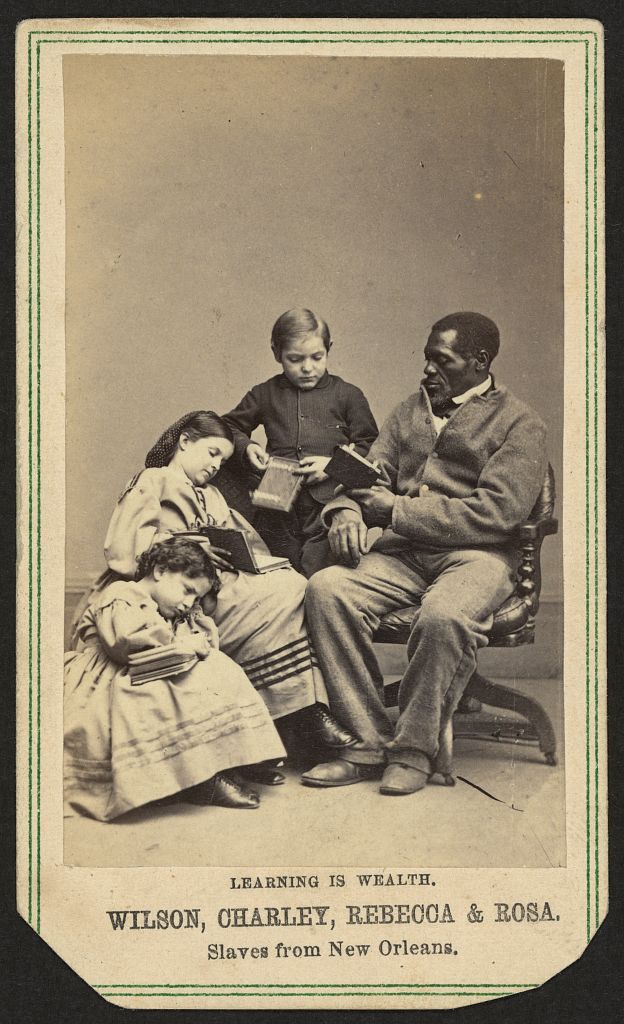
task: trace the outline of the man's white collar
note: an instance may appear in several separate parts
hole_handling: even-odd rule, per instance
[[[484,381],[460,395],[451,397],[451,401],[457,405],[461,405],[468,401],[472,396],[484,394],[492,385],[492,379],[489,375]]]

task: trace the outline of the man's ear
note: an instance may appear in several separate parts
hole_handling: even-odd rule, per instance
[[[489,356],[486,350],[479,350],[474,357],[476,368],[481,371],[489,369]]]

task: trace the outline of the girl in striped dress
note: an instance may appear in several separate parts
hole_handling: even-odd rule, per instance
[[[219,596],[209,595],[209,612],[218,627],[221,650],[241,666],[263,699],[272,718],[280,721],[291,715],[290,721],[306,735],[336,750],[357,742],[333,717],[328,709],[326,687],[305,627],[303,601],[307,580],[289,567],[258,575],[232,569],[225,552],[206,544],[206,550],[220,576]],[[154,543],[176,533],[196,530],[207,524],[243,528],[252,546],[261,554],[269,550],[251,525],[228,505],[210,481],[234,450],[231,428],[213,412],[191,412],[177,421],[163,433],[146,457],[146,468],[129,483],[119,500],[112,517],[104,546],[108,572],[101,578],[89,600],[110,580],[133,578],[138,557]]]

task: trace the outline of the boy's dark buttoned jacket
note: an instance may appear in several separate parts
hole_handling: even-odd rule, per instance
[[[331,456],[337,445],[353,443],[360,455],[366,455],[378,432],[376,423],[364,394],[360,389],[337,376],[326,373],[311,391],[303,391],[291,384],[285,375],[281,374],[253,387],[236,407],[224,417],[234,431],[237,456],[242,456],[250,442],[250,434],[261,424],[267,436],[267,450],[271,455],[300,460],[308,455]],[[310,487],[310,492],[321,504],[333,497],[336,484],[329,480]]]

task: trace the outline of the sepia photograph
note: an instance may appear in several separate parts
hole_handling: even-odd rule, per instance
[[[114,20],[24,22],[18,33],[18,285],[20,482],[18,743],[19,899],[23,918],[105,999],[132,1008],[313,1008],[446,1008],[535,989],[583,953],[606,912],[603,422],[602,248],[602,35],[594,21]]]
[[[563,344],[563,69],[553,60],[101,55],[64,56],[66,233],[67,487],[66,572],[66,864],[121,865],[246,863],[251,848],[262,863],[358,863],[364,854],[399,864],[541,866],[565,865],[561,540],[556,517],[562,490]],[[252,544],[290,565],[262,573],[227,563],[228,535],[209,535],[206,564],[187,547],[207,524],[245,531]],[[291,505],[259,504],[257,483],[276,457],[285,460],[286,481],[302,486]],[[175,644],[199,660],[136,680],[129,660]],[[346,448],[380,466],[370,481],[327,476],[328,458]],[[185,638],[159,595],[159,575],[193,579],[186,604],[174,594]],[[186,543],[161,550],[158,544],[181,533]],[[186,638],[190,608],[197,637]]]

